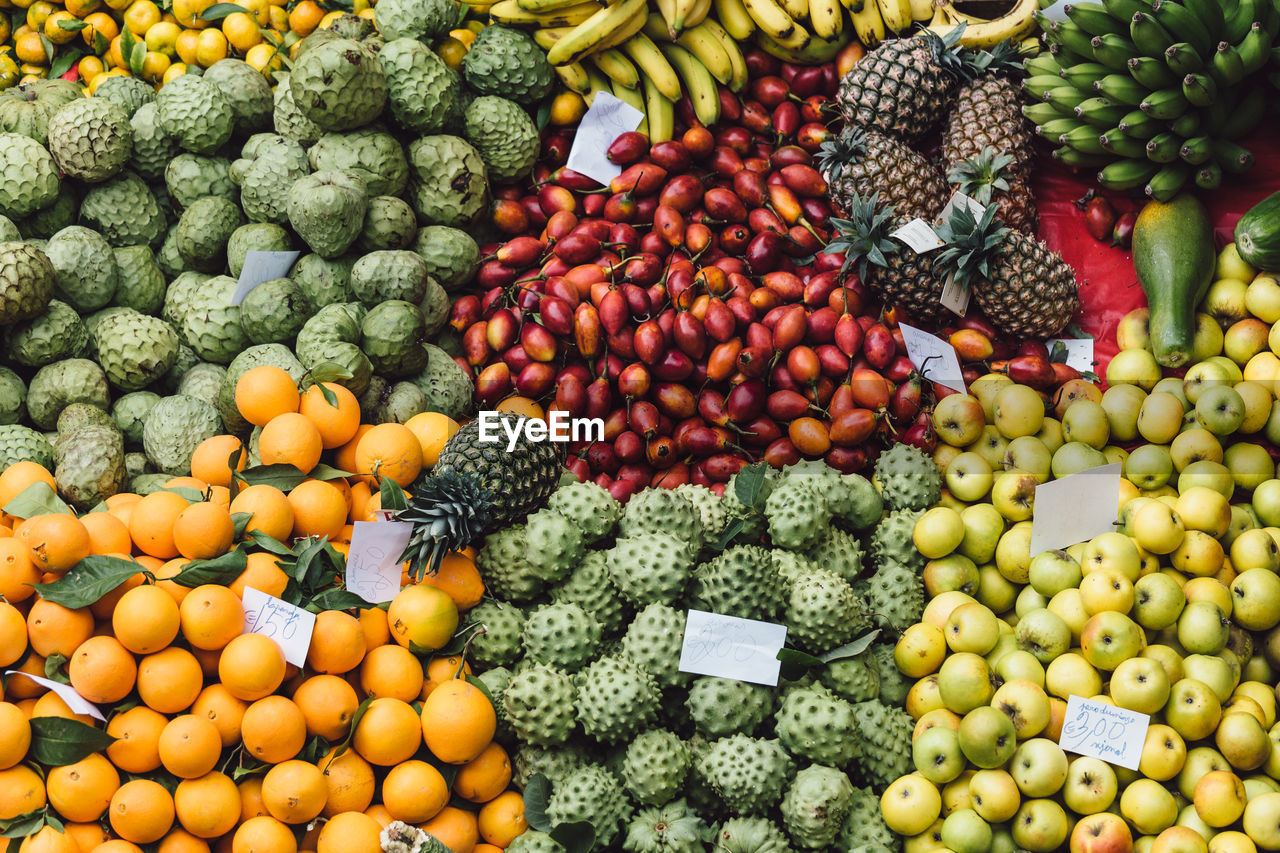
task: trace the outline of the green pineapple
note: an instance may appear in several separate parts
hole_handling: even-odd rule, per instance
[[[996,206],[998,218],[1010,227],[1025,234],[1034,235],[1038,229],[1039,219],[1028,176],[1016,168],[1014,155],[1000,152],[988,145],[974,156],[960,161],[949,171],[948,178],[955,188],[984,206]]]
[[[824,143],[818,157],[833,200],[839,209],[848,214],[853,197],[878,195],[884,204],[892,204],[905,220],[918,217],[930,222],[939,214],[950,194],[945,178],[935,165],[923,156],[896,139],[869,128],[849,126],[836,139]]]

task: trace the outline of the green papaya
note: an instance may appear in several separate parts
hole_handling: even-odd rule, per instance
[[[1132,237],[1132,246],[1135,269],[1150,307],[1149,329],[1152,348],[1158,364],[1172,368],[1182,367],[1191,359],[1196,309],[1210,286],[1215,268],[1215,256],[1212,225],[1206,209],[1194,196],[1183,193],[1166,202],[1151,201],[1142,210],[1136,220]]]

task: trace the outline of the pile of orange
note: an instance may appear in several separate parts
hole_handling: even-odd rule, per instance
[[[485,693],[465,679],[462,659],[422,652],[447,645],[463,612],[479,602],[484,589],[469,552],[447,556],[439,575],[404,585],[388,606],[318,612],[305,667],[289,665],[274,639],[244,631],[243,593],[247,586],[280,597],[290,581],[277,556],[255,546],[247,531],[259,530],[281,541],[325,535],[343,552],[355,520],[371,520],[380,500],[375,474],[408,486],[458,426],[436,414],[410,424],[361,425],[355,398],[334,384],[335,406],[314,386],[301,394],[284,372],[262,366],[246,373],[236,391],[243,416],[262,428],[256,448],[264,462],[289,462],[308,474],[322,462],[356,476],[306,480],[287,492],[234,480],[229,460],[241,447],[231,435],[211,438],[195,453],[191,475],[169,481],[178,491],[115,495],[100,512],[0,517],[0,668],[40,676],[59,668],[76,692],[99,708],[107,723],[74,712],[56,693],[16,673],[0,688],[0,822],[40,811],[55,820],[22,842],[0,840],[0,853],[122,853],[150,846],[161,853],[375,853],[380,830],[394,819],[420,826],[458,853],[495,853],[526,829],[521,795],[510,788],[511,760],[494,738],[496,714]],[[71,609],[40,596],[33,584],[56,582],[91,554],[136,561],[139,572],[85,608]],[[42,767],[33,762],[31,719],[62,716],[105,730],[114,742],[68,766]],[[228,585],[183,586],[172,580],[190,561],[214,558],[238,547],[248,551],[246,569]],[[39,481],[54,485],[47,469],[20,462],[0,473],[0,507]],[[238,542],[233,514],[252,513]]]

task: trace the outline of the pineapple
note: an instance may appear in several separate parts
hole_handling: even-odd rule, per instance
[[[818,157],[832,199],[840,210],[848,213],[854,197],[878,195],[882,202],[893,206],[906,220],[916,217],[931,221],[939,214],[950,194],[944,176],[928,159],[895,139],[877,131],[850,125],[836,139],[824,143]]]
[[[921,139],[946,114],[954,99],[958,82],[973,76],[975,59],[971,52],[956,46],[964,27],[955,27],[942,37],[926,29],[909,37],[885,41],[856,63],[841,81],[836,97],[837,105],[847,123],[875,128],[911,143]]]
[[[999,219],[1010,227],[1025,234],[1033,235],[1038,231],[1039,218],[1028,178],[1014,169],[1014,155],[1000,152],[988,145],[976,155],[958,162],[948,173],[948,178],[955,188],[984,206],[995,205]]]
[[[523,430],[524,417],[503,415],[501,420],[519,428],[515,449],[508,453],[506,428],[498,427],[499,441],[482,441],[480,431],[480,419],[471,420],[447,441],[433,470],[414,484],[407,508],[397,513],[397,520],[413,523],[414,529],[402,560],[412,560],[413,575],[419,578],[427,569],[434,575],[447,552],[459,550],[497,526],[512,524],[544,505],[557,486],[563,472],[562,443],[529,441]]]
[[[948,243],[933,261],[939,269],[954,274],[958,283],[969,287],[976,302],[993,324],[1002,332],[1015,337],[1047,337],[1057,334],[1068,324],[1079,305],[1078,287],[1073,270],[1062,258],[1036,239],[1006,227],[995,218],[997,208],[992,204],[979,220],[965,205],[958,205],[947,223],[942,224],[939,235]]]
[[[860,279],[877,294],[886,305],[896,305],[908,312],[910,321],[930,323],[940,322],[948,311],[939,303],[946,278],[935,273],[937,252],[918,254],[889,235],[908,220],[898,215],[893,205],[880,206],[878,195],[867,197],[855,195],[848,202],[848,219],[831,219],[837,235],[827,248],[831,252],[846,252],[846,265],[856,263]]]
[[[973,157],[989,146],[998,152],[1012,155],[1013,170],[1021,174],[1029,172],[1033,151],[1034,126],[1022,115],[1021,106],[1024,97],[1016,78],[1022,73],[1020,49],[1014,43],[1002,42],[990,51],[980,54],[975,61],[982,69],[982,75],[960,89],[955,105],[949,114],[942,142],[942,159],[948,171],[962,161]]]

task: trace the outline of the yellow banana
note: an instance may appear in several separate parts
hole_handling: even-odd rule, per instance
[[[799,20],[808,17],[809,11],[809,5],[807,0],[779,0],[780,5],[792,18]]]
[[[532,36],[537,44],[545,50],[549,50],[559,41],[575,29],[573,26],[564,26],[562,27],[555,27],[539,28],[532,31]]]
[[[798,49],[803,47],[809,35],[775,0],[743,0],[745,8],[760,29],[776,42],[790,48]]]
[[[591,85],[587,70],[580,63],[571,63],[560,66],[555,66],[553,69],[564,85],[571,90],[579,94],[586,95],[591,89]]]
[[[680,82],[675,70],[659,48],[648,36],[641,32],[636,34],[622,44],[622,48],[633,61],[639,69],[643,70],[645,78],[653,83],[662,94],[671,101],[679,100],[681,93]]]
[[[1035,31],[1036,24],[1033,15],[1039,8],[1037,0],[1018,0],[1013,8],[998,18],[987,20],[967,15],[956,9],[949,1],[942,5],[947,11],[947,18],[950,25],[935,26],[934,21],[930,21],[929,28],[943,36],[954,26],[962,22],[967,25],[959,40],[959,44],[967,48],[991,48],[1005,40],[1018,41]]]
[[[825,63],[835,58],[839,51],[853,40],[854,32],[845,28],[839,36],[831,40],[822,39],[816,36],[811,37],[803,49],[792,49],[778,43],[762,32],[757,32],[754,37],[756,44],[768,53],[783,61],[798,64],[811,65]]]
[[[669,141],[674,135],[674,103],[663,96],[651,79],[645,76],[644,81],[645,110],[648,122],[648,132],[651,143]]]
[[[682,28],[686,30],[695,26],[707,19],[712,9],[712,0],[695,0],[694,4],[684,16],[680,23]]]
[[[655,4],[662,19],[666,30],[670,33],[675,34],[675,24],[677,12],[677,0],[655,0]]]
[[[720,101],[715,79],[707,67],[701,63],[695,55],[677,44],[665,42],[660,48],[672,65],[678,70],[690,99],[695,115],[704,126],[714,125],[720,118]]]
[[[543,12],[531,12],[518,6],[517,0],[501,0],[490,8],[490,16],[499,23],[514,25],[532,25],[542,28],[550,28],[576,25],[584,22],[603,7],[593,0],[555,10]]]
[[[638,71],[635,66],[622,51],[616,48],[610,48],[592,53],[588,59],[616,84],[631,88],[639,86],[640,80]]]
[[[887,31],[891,31],[895,33],[903,32],[911,27],[913,23],[910,0],[876,0],[883,21]]]
[[[541,14],[567,8],[578,4],[582,0],[515,0],[515,3],[519,8],[529,12]]]
[[[865,0],[860,10],[850,10],[851,17],[855,30],[860,41],[869,48],[873,48],[884,40],[886,32],[885,25],[875,0]]]
[[[844,23],[844,10],[839,0],[809,0],[809,10],[810,24],[816,36],[825,39],[830,39],[836,37],[842,32]]]
[[[756,29],[756,24],[746,10],[743,0],[714,0],[716,17],[723,28],[734,39],[738,41],[746,41]]]
[[[589,80],[589,88],[587,92],[581,93],[588,106],[592,105],[595,99],[596,95],[602,92],[612,93],[612,90],[609,78],[592,66],[584,66]]]
[[[617,80],[612,80],[612,92],[614,96],[645,114],[646,106],[642,89],[629,87],[620,84]],[[637,128],[637,132],[648,133],[647,116]]]
[[[911,10],[912,20],[919,22],[926,22],[930,20],[933,14],[933,4],[932,0],[909,0]]]
[[[635,33],[644,25],[646,0],[621,0],[614,5],[602,9],[556,42],[548,51],[547,59],[552,66],[579,60],[597,49],[610,46],[607,42]]]
[[[741,91],[747,83],[749,74],[744,55],[738,42],[715,19],[709,18],[699,26],[719,41],[729,59],[731,66],[731,78],[727,85],[734,92]]]
[[[673,42],[678,44],[695,55],[720,83],[728,85],[735,75],[734,64],[725,47],[710,27],[716,24],[712,19],[708,19],[697,26],[687,30],[674,41],[667,32],[661,16],[655,13],[650,13],[643,32],[659,45]]]

